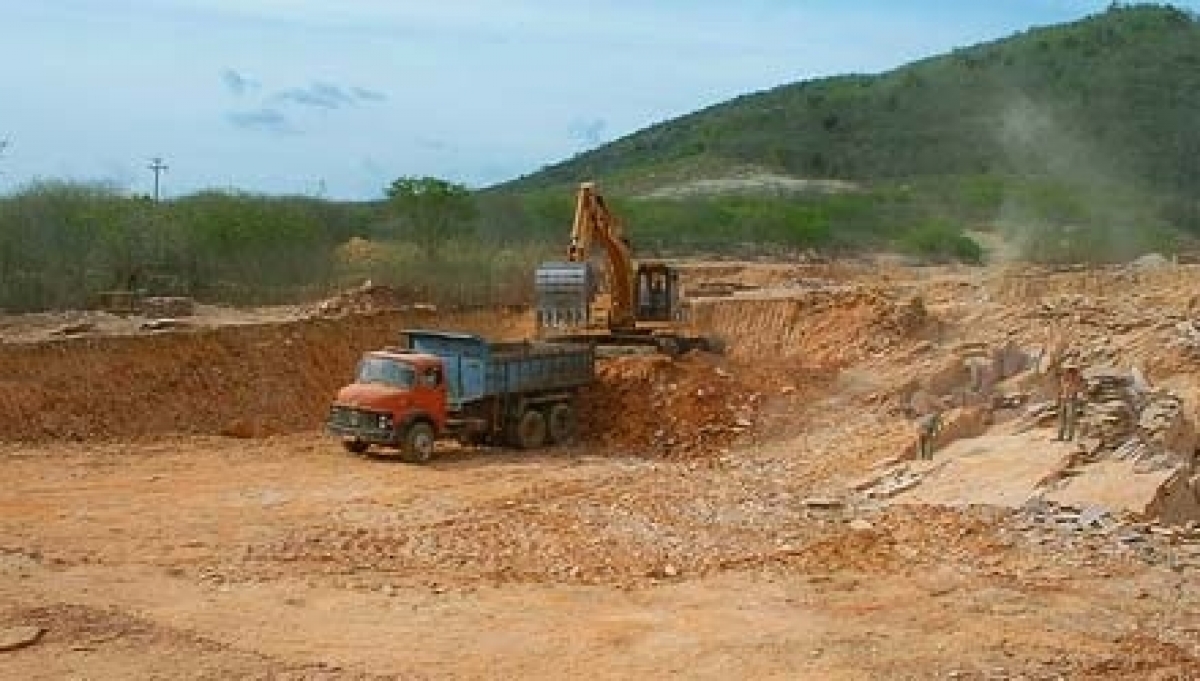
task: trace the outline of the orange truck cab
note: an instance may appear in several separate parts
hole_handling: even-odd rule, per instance
[[[474,335],[422,330],[403,331],[404,347],[367,352],[359,361],[354,382],[339,390],[328,414],[327,431],[341,438],[347,451],[361,454],[373,445],[399,449],[404,459],[421,463],[432,457],[437,439],[454,438],[466,443],[490,443],[532,448],[571,440],[575,430],[575,394],[594,379],[594,350],[588,345],[557,343],[494,343]]]

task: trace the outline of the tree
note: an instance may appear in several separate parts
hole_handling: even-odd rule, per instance
[[[473,233],[479,210],[471,193],[465,186],[433,177],[402,177],[395,180],[385,191],[390,211],[399,221],[401,232],[422,249],[431,260],[440,259],[447,244],[457,238]]]

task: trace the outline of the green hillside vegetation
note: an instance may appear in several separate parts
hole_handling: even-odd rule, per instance
[[[1167,6],[1112,6],[1107,12],[1069,25],[1035,29],[1004,40],[963,49],[876,76],[854,75],[798,83],[743,97],[647,129],[506,185],[502,190],[526,192],[567,186],[583,178],[599,178],[612,193],[643,191],[653,185],[739,172],[748,166],[796,177],[852,180],[866,185],[865,191],[852,197],[805,196],[765,199],[758,212],[774,213],[792,241],[822,245],[904,243],[906,229],[926,229],[929,223],[1007,226],[1026,239],[1030,253],[1047,258],[1121,258],[1145,249],[1172,249],[1182,236],[1200,234],[1200,171],[1200,128],[1195,123],[1200,107],[1200,25],[1194,16]],[[697,217],[736,208],[736,202],[717,197],[688,208],[630,206],[643,229],[684,235],[713,227]],[[728,223],[722,227],[730,238],[741,240],[765,233],[752,224]],[[1061,238],[1065,228],[1088,248]]]

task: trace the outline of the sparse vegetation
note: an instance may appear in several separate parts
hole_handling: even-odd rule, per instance
[[[366,279],[399,287],[426,301],[467,305],[514,302],[524,296],[532,266],[546,251],[517,241],[500,246],[498,238],[482,239],[475,224],[434,239],[411,227],[397,239],[394,213],[384,203],[336,203],[305,197],[268,197],[243,193],[205,192],[158,204],[102,185],[39,183],[0,200],[0,310],[19,311],[87,307],[100,291],[136,288],[158,295],[175,294],[242,304],[277,303],[309,299]],[[430,248],[437,248],[438,258],[430,259]]]
[[[936,260],[954,260],[972,263],[980,263],[984,254],[980,245],[949,224],[941,222],[929,222],[917,227],[906,234],[901,243],[904,249],[912,254]]]

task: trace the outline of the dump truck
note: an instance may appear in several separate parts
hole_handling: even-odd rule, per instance
[[[401,333],[401,346],[366,352],[358,363],[354,382],[339,390],[328,414],[327,431],[341,438],[345,448],[352,453],[365,453],[372,445],[397,449],[404,460],[418,464],[432,458],[437,439],[456,439],[465,444],[492,444],[527,449],[568,442],[575,436],[577,423],[575,399],[579,390],[595,378],[595,351],[587,344],[531,341],[492,342],[476,335],[426,330],[407,330]]]

